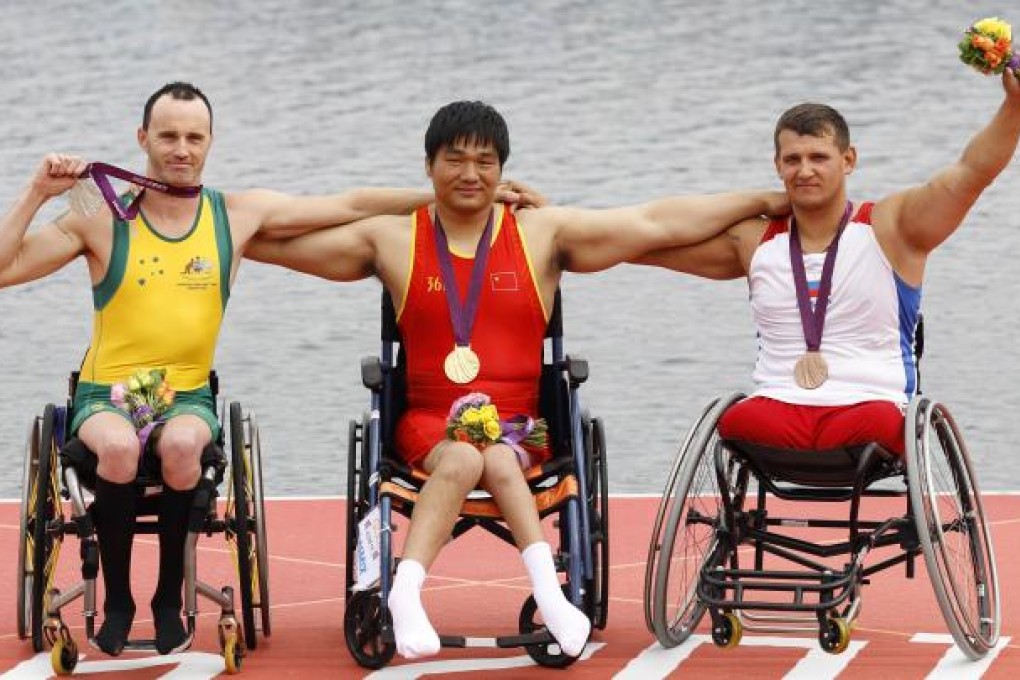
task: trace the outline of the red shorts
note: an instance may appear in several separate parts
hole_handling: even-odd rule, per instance
[[[722,438],[751,442],[771,447],[801,450],[823,450],[858,444],[877,442],[889,451],[900,455],[904,454],[904,415],[895,403],[884,401],[869,401],[843,406],[814,406],[791,404],[765,397],[752,397],[730,407],[719,421],[718,430]]]
[[[420,469],[424,460],[437,445],[447,439],[446,434],[447,414],[439,414],[423,409],[409,409],[400,419],[396,432],[396,442],[397,450],[406,463]],[[552,457],[548,447],[540,448],[524,446],[524,450],[529,454],[531,466],[540,464]]]

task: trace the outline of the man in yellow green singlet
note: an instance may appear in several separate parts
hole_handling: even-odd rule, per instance
[[[0,288],[31,281],[56,271],[79,256],[85,257],[92,282],[95,311],[92,340],[81,369],[81,379],[74,400],[72,430],[98,458],[98,475],[92,512],[97,531],[105,586],[104,619],[95,643],[112,656],[122,652],[136,611],[128,577],[135,518],[135,480],[143,447],[128,414],[110,402],[111,385],[124,382],[138,368],[165,368],[167,383],[177,391],[173,406],[153,448],[160,462],[164,487],[159,510],[160,575],[152,602],[158,652],[166,654],[189,644],[181,618],[184,544],[188,515],[200,473],[200,454],[219,428],[208,380],[216,342],[231,283],[251,238],[286,237],[379,214],[406,213],[433,198],[431,192],[391,189],[362,189],[331,196],[297,197],[262,189],[226,194],[207,188],[191,198],[147,190],[141,195],[139,214],[129,221],[120,220],[106,206],[90,218],[68,212],[26,236],[27,227],[43,204],[69,190],[87,166],[80,158],[49,154],[0,222]],[[174,82],[159,89],[147,100],[136,140],[147,158],[146,176],[174,187],[200,186],[203,167],[213,139],[211,106],[204,93],[188,83]]]

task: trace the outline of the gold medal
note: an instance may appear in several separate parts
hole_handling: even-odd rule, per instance
[[[453,382],[459,384],[469,383],[477,377],[480,371],[480,360],[476,353],[468,346],[457,345],[447,356],[444,362],[444,371],[447,377]]]
[[[794,369],[794,375],[797,385],[805,389],[816,389],[826,382],[828,375],[827,362],[819,351],[808,351],[797,360]]]

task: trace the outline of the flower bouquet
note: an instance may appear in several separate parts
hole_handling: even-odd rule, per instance
[[[469,443],[480,449],[493,444],[502,443],[508,444],[515,452],[521,461],[523,467],[527,467],[529,458],[522,446],[543,447],[547,444],[547,426],[544,419],[535,419],[528,416],[519,415],[507,420],[501,420],[495,405],[491,403],[490,397],[484,393],[474,392],[457,399],[451,407],[447,420],[446,435],[448,439]]]
[[[1010,23],[995,17],[981,19],[967,30],[959,44],[960,60],[984,74],[1001,74],[1006,68],[1010,68],[1020,77],[1020,55],[1013,51]]]
[[[175,397],[175,392],[166,380],[166,369],[140,369],[135,371],[125,383],[114,384],[111,388],[111,403],[128,413],[136,429],[143,449],[149,436],[156,425],[163,421],[163,417],[172,405]]]

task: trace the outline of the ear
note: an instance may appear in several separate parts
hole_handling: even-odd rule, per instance
[[[777,177],[782,178],[782,175],[780,163],[780,159],[778,153],[774,157],[774,166],[776,171]]]
[[[138,145],[144,150],[146,146],[147,138],[147,132],[144,128],[140,126],[137,130],[136,135]]]
[[[850,175],[855,170],[857,159],[857,155],[856,148],[852,145],[843,153],[844,173],[846,175]]]
[[[425,170],[427,177],[432,178],[432,164],[426,156],[424,163],[425,163]]]

